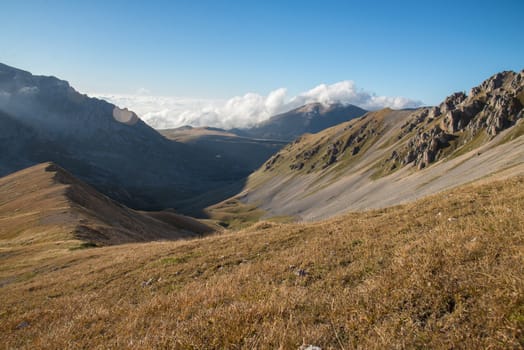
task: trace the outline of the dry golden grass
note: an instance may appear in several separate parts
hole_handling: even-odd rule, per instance
[[[235,229],[245,227],[250,225],[257,221],[266,214],[265,211],[252,204],[246,204],[235,198],[231,198],[209,207],[205,211],[208,217],[222,227]]]
[[[193,141],[203,136],[213,136],[234,137],[238,137],[237,135],[227,131],[218,129],[202,127],[192,127],[190,128],[182,127],[181,128],[158,130],[165,137],[172,140],[185,143],[188,142]]]
[[[52,163],[42,163],[4,177],[0,179],[0,249],[5,246],[16,246],[73,241],[79,240],[99,245],[115,244],[166,239],[188,238],[213,232],[213,228],[191,218],[168,211],[144,213],[130,209],[97,192],[94,188],[79,180],[63,169]]]
[[[145,243],[49,253],[35,249],[30,262],[18,260],[15,247],[1,251],[2,286],[0,290],[0,346],[7,348],[117,348],[236,349],[247,348],[270,349],[296,349],[302,344],[314,344],[326,349],[391,349],[398,348],[515,349],[524,347],[524,177],[459,188],[406,205],[381,210],[350,214],[323,222],[308,224],[259,223],[245,230],[190,241]],[[17,264],[25,266],[25,276],[17,275]]]

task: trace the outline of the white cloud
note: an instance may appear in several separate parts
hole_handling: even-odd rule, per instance
[[[7,103],[12,95],[8,92],[4,91],[0,91],[0,105],[4,104],[8,104]]]
[[[397,109],[421,106],[422,102],[403,97],[380,96],[357,88],[353,81],[342,81],[331,85],[321,84],[310,90],[289,98],[285,88],[276,89],[265,96],[255,93],[249,93],[226,100],[218,100],[154,96],[144,95],[145,90],[133,95],[122,95],[92,94],[92,96],[104,99],[120,107],[125,107],[135,112],[147,123],[153,127],[159,129],[179,127],[184,125],[221,127],[227,129],[236,127],[240,128],[252,126],[265,120],[272,116],[312,102],[353,104],[365,109],[374,110],[388,107]]]
[[[151,95],[151,91],[145,88],[141,88],[137,89],[135,93],[137,94],[135,95]]]
[[[36,86],[25,86],[21,88],[18,91],[19,94],[32,95],[36,94],[39,92],[39,88]]]

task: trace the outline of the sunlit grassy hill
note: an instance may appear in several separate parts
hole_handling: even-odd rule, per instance
[[[160,212],[139,212],[126,207],[97,192],[94,188],[79,180],[65,170],[52,163],[43,163],[12,174],[0,179],[0,246],[22,246],[31,248],[36,245],[63,244],[68,245],[77,242],[90,245],[104,245],[164,239],[174,239],[194,237],[211,232],[211,228],[197,221],[168,211]]]
[[[72,250],[58,245],[53,253],[37,250],[29,257],[20,253],[24,249],[32,249],[33,244],[16,245],[3,235],[0,256],[0,348],[137,348],[213,349],[220,348],[298,349],[302,344],[313,344],[325,349],[387,349],[394,348],[515,349],[524,347],[524,177],[501,178],[497,180],[488,179],[400,206],[345,215],[321,222],[301,224],[258,223],[246,229],[187,241],[140,243]]]

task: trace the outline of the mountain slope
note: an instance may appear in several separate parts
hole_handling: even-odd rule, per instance
[[[366,111],[354,105],[345,105],[337,103],[331,104],[311,103],[281,114],[274,116],[254,127],[246,129],[235,129],[231,131],[241,136],[262,139],[270,139],[287,141],[291,141],[303,134],[308,133],[315,133],[330,127],[363,115]]]
[[[14,169],[21,169],[36,163],[40,163],[49,159],[65,159],[72,161],[69,156],[67,151],[59,145],[41,137],[37,131],[12,117],[4,112],[0,111],[0,146],[2,151],[0,153],[0,174],[5,174],[10,172]]]
[[[324,349],[519,349],[523,347],[524,243],[524,177],[495,181],[487,179],[402,206],[350,214],[322,222],[303,224],[282,224],[260,223],[242,231],[189,241],[142,243],[71,251],[56,249],[49,255],[36,254],[28,257],[17,255],[31,247],[3,248],[0,252],[0,298],[2,305],[0,320],[1,343],[7,348],[63,348],[210,349],[297,349],[304,344],[313,344]]]
[[[524,172],[524,119],[523,107],[524,73],[504,72],[492,77],[474,89],[468,97],[461,93],[452,95],[438,107],[419,109],[415,111],[394,111],[386,109],[381,111],[368,113],[362,117],[326,130],[317,134],[303,136],[277,153],[249,178],[246,189],[234,198],[246,204],[254,204],[267,211],[268,216],[281,215],[293,216],[302,220],[314,220],[331,216],[349,210],[359,210],[367,208],[377,208],[400,203],[474,180],[489,174],[510,168],[516,174]]]
[[[287,144],[287,142],[272,140],[255,139],[246,137],[241,137],[221,129],[211,128],[183,127],[175,129],[158,130],[165,138],[189,145],[196,150],[200,150],[204,153],[214,153],[218,159],[229,160],[238,170],[249,174],[257,169],[269,158]]]
[[[163,239],[176,239],[192,237],[211,232],[212,229],[196,221],[168,212],[152,214],[143,214],[128,208],[99,193],[95,189],[79,180],[63,169],[52,163],[44,163],[0,178],[0,244],[9,246],[16,245],[30,245],[53,242],[65,242],[78,240],[95,245],[118,244],[129,242],[140,242]]]
[[[224,159],[217,159],[214,153],[194,149],[188,145],[168,140],[140,120],[133,112],[119,108],[109,103],[80,94],[65,81],[53,77],[37,76],[15,68],[0,64],[0,130],[1,149],[17,149],[15,156],[4,157],[0,166],[0,176],[43,161],[54,161],[111,197],[138,208],[162,208],[176,206],[180,201],[241,179],[246,176],[248,172],[235,170],[234,163]],[[13,128],[13,122],[17,125],[17,136],[6,128]],[[47,145],[51,145],[56,151],[49,150]]]

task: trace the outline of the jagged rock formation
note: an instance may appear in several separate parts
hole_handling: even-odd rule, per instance
[[[524,101],[524,71],[519,73],[507,71],[496,74],[471,90],[469,96],[460,91],[448,97],[443,103],[436,107],[423,108],[414,113],[411,117],[403,126],[398,138],[402,139],[408,135],[412,135],[402,149],[393,151],[387,161],[394,170],[399,162],[402,166],[411,163],[421,169],[440,159],[447,154],[479,137],[484,136],[488,139],[492,138],[502,131],[512,126],[520,119],[524,117],[523,107]]]

